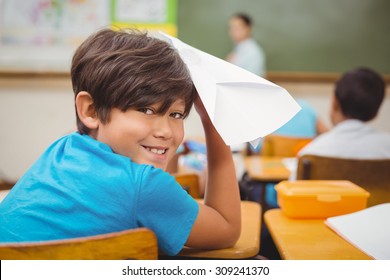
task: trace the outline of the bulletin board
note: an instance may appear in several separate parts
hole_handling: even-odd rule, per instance
[[[111,0],[111,25],[119,27],[135,27],[139,29],[145,29],[151,31],[160,30],[173,36],[177,36],[177,0],[150,0],[146,1],[142,0]]]
[[[103,27],[135,27],[140,29],[161,30],[172,35],[177,35],[177,0],[43,0],[0,0],[0,69],[27,69],[33,71],[57,71],[61,72],[69,70],[72,55],[77,46],[90,34]]]

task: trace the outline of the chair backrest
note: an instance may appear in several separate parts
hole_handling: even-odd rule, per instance
[[[261,150],[261,155],[264,156],[292,157],[295,157],[300,150],[306,145],[311,142],[313,138],[297,137],[277,135],[275,134],[271,134],[264,137],[263,146]]]
[[[174,176],[177,182],[194,198],[201,198],[200,194],[199,185],[199,175],[195,173],[175,173]]]
[[[61,260],[79,260],[83,259],[96,260],[107,260],[140,259],[144,260],[153,259],[157,259],[158,253],[157,239],[153,232],[146,228],[139,228],[118,232],[86,237],[58,240],[38,242],[28,242],[0,243],[0,259],[3,260]]]
[[[305,155],[300,157],[298,162],[297,179],[324,180],[348,180],[356,184],[370,192],[370,196],[368,200],[368,206],[370,206],[382,203],[390,202],[390,159],[378,160],[346,159],[309,155]]]

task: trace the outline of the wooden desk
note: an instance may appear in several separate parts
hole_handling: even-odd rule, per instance
[[[195,258],[229,259],[246,259],[257,255],[259,251],[260,242],[261,212],[261,208],[259,204],[251,201],[241,201],[241,219],[242,225],[240,238],[234,247],[225,249],[215,250],[204,250],[185,247],[179,254],[178,256]]]
[[[255,181],[266,183],[276,183],[288,179],[290,175],[290,171],[286,168],[282,161],[284,159],[281,157],[264,157],[255,155],[253,156],[247,156],[243,158],[244,162],[245,168],[250,178]]]
[[[285,216],[280,209],[274,209],[265,212],[264,219],[277,248],[282,258],[290,260],[339,260],[343,259],[348,260],[366,260],[372,258],[342,238],[324,224],[324,219],[291,219]]]

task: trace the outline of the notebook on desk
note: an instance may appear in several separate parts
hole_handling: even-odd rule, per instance
[[[328,218],[325,223],[339,235],[349,242],[375,259],[390,260],[390,203],[385,203],[368,208],[360,211],[345,215]]]

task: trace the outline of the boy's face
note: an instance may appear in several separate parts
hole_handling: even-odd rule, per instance
[[[160,105],[156,104],[139,110],[131,109],[124,112],[116,108],[112,109],[109,122],[105,124],[99,123],[96,135],[96,139],[110,146],[115,153],[131,158],[133,162],[141,164],[148,164],[166,170],[168,163],[175,154],[178,147],[182,140],[184,135],[183,120],[185,105],[182,100],[177,100],[163,116],[156,113]]]

